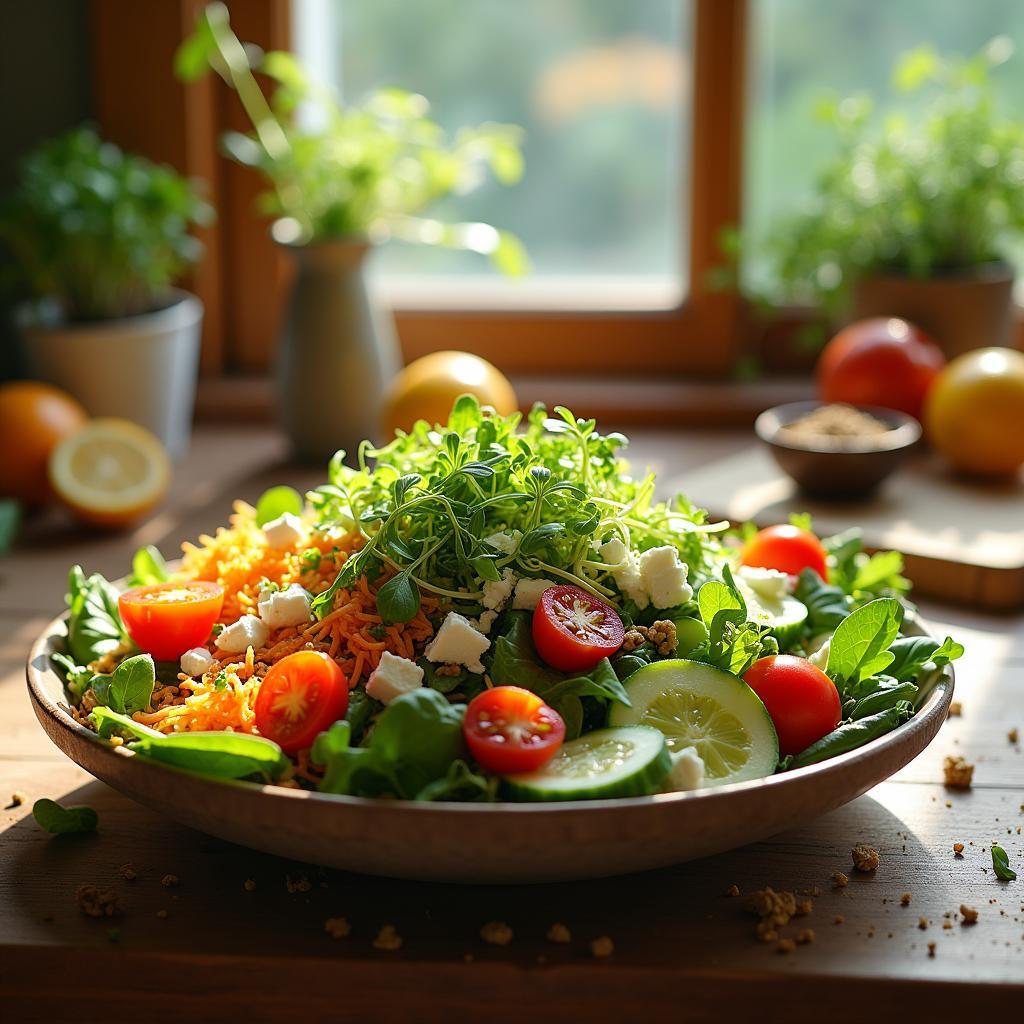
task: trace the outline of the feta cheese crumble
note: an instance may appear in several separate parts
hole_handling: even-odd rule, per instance
[[[424,655],[429,661],[462,665],[471,672],[481,674],[485,671],[480,656],[490,648],[492,642],[476,628],[468,618],[456,612],[449,612],[437,634],[425,649]]]
[[[703,785],[705,772],[704,762],[694,747],[688,747],[673,756],[673,765],[662,788],[666,791],[685,791],[697,789]]]
[[[208,650],[202,647],[197,647],[186,651],[181,655],[180,664],[181,672],[193,678],[202,676],[214,664],[214,659]]]
[[[485,581],[482,588],[483,592],[483,598],[482,603],[487,610],[501,610],[511,597],[518,578],[516,574],[510,569],[505,569],[499,581]]]
[[[774,569],[748,566],[740,566],[734,575],[737,583],[743,583],[759,598],[763,601],[773,603],[782,601],[789,593],[789,583],[790,577],[785,573]]]
[[[490,535],[482,540],[483,543],[507,555],[513,554],[517,548],[522,535],[521,531],[515,530],[508,532],[498,532]]]
[[[819,648],[814,653],[810,654],[807,660],[812,664],[824,672],[827,668],[830,652],[831,636],[829,636]]]
[[[234,623],[224,628],[215,641],[216,646],[227,653],[244,653],[250,645],[254,650],[258,650],[264,646],[269,636],[269,628],[261,619],[256,616],[248,614],[241,617]]]
[[[274,591],[264,590],[260,592],[258,603],[259,616],[270,629],[275,629],[306,624],[312,620],[311,606],[312,598],[304,588],[297,584],[293,584],[284,590]]]
[[[291,513],[286,512],[281,516],[266,523],[263,528],[268,546],[275,549],[285,549],[297,546],[306,541],[306,530],[301,518]]]
[[[643,610],[651,604],[656,608],[669,608],[684,604],[692,599],[693,592],[687,581],[688,566],[680,561],[677,550],[669,545],[652,548],[640,553],[627,549],[620,538],[612,538],[601,546],[600,553],[605,563],[612,567],[612,576],[621,592]]]
[[[424,672],[422,668],[410,660],[384,651],[377,667],[371,674],[366,685],[366,691],[369,696],[380,701],[386,705],[399,696],[414,691],[422,686]]]
[[[537,579],[527,578],[521,578],[516,585],[512,606],[513,609],[534,611],[537,606],[544,591],[558,585],[555,581],[544,578]]]

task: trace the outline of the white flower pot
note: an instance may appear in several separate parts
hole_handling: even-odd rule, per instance
[[[180,458],[188,448],[194,405],[203,305],[195,295],[174,289],[171,304],[154,312],[112,320],[78,324],[45,323],[23,310],[18,322],[26,359],[32,376],[61,388],[79,400],[90,415],[126,418],[148,429],[159,438],[172,458]]]

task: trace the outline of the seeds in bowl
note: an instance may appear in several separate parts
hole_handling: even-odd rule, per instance
[[[779,440],[798,445],[810,443],[840,448],[857,446],[857,442],[880,438],[894,429],[889,424],[870,414],[851,405],[837,403],[820,406],[780,428],[778,434]]]

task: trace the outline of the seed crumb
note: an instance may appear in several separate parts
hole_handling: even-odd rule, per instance
[[[137,874],[132,863],[131,862],[127,862],[119,866],[118,872],[123,879],[130,881],[137,879]]]
[[[561,923],[555,922],[549,928],[546,934],[547,940],[553,943],[563,944],[567,944],[571,942],[571,933],[568,927]]]
[[[964,844],[961,842],[955,842],[952,847],[955,857],[960,858],[962,857],[964,849]]]
[[[731,897],[736,897],[740,896],[741,892],[738,886],[734,883],[727,888],[725,895]]]
[[[919,930],[926,930],[928,926],[928,919],[923,916],[919,918],[918,925]]]
[[[402,947],[403,939],[392,925],[388,924],[381,927],[377,935],[372,944],[375,949],[387,951],[397,951]]]
[[[943,930],[952,930],[953,926],[952,922],[947,920],[942,923]]]
[[[491,945],[502,946],[506,946],[512,941],[514,934],[512,929],[507,923],[500,921],[491,921],[484,924],[480,930],[480,935],[484,942]]]
[[[300,876],[294,879],[291,875],[286,875],[286,889],[290,894],[301,893],[306,893],[312,890],[312,883],[306,876]]]
[[[798,933],[797,940],[797,944],[805,945],[814,943],[816,939],[816,935],[813,929],[803,929]]]
[[[26,798],[24,794],[18,791],[11,792],[11,794],[9,803],[3,808],[6,810],[11,810],[23,805],[25,802]]]
[[[167,909],[161,909],[156,912],[156,917],[160,919],[167,919],[169,915]]]
[[[960,906],[960,913],[962,916],[962,924],[969,925],[976,924],[978,920],[978,911],[972,907],[962,904]]]
[[[962,702],[958,701],[952,701],[949,707],[948,713],[948,717],[961,717],[962,713]]]
[[[331,937],[335,939],[347,937],[351,931],[351,926],[347,919],[341,916],[328,918],[324,922],[324,931]]]
[[[840,925],[844,923],[845,919],[843,915],[835,915],[833,922],[836,925]]]
[[[844,873],[840,871],[835,871],[832,877],[835,887],[842,888],[847,886],[849,882],[848,876]]]
[[[930,941],[927,946],[928,954],[929,958],[934,958],[936,949],[936,943]]]
[[[1009,743],[1013,744],[1017,744],[1019,739],[1019,731],[1015,726],[1008,731],[1007,736]]]
[[[611,956],[614,951],[614,945],[612,939],[607,936],[602,936],[591,940],[590,947],[591,954],[596,958],[605,958]]]
[[[877,849],[870,845],[864,844],[858,844],[852,848],[851,854],[854,868],[861,872],[868,873],[876,870],[879,865],[880,859]]]
[[[243,883],[243,889],[247,892],[254,892],[257,888],[257,884],[255,880],[251,878],[247,878]]]
[[[161,885],[165,887],[175,887],[179,885],[179,877],[173,874],[165,874],[161,879]]]
[[[969,789],[972,784],[974,765],[968,762],[961,756],[946,756],[943,763],[944,785],[949,788],[958,789]]]
[[[900,904],[903,906],[907,906],[911,903],[912,897],[910,893],[905,892],[901,895],[900,900]]]
[[[785,938],[779,940],[776,946],[776,950],[781,954],[791,954],[796,948],[796,943],[791,939]]]
[[[102,889],[93,884],[86,884],[78,887],[75,894],[75,898],[81,912],[87,916],[98,918],[103,917],[111,917],[119,915],[121,911],[116,892],[110,889]]]

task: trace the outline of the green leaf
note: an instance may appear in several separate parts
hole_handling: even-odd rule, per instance
[[[0,556],[6,554],[13,544],[21,521],[22,512],[21,505],[14,499],[0,499]]]
[[[67,691],[73,702],[77,704],[81,699],[85,691],[89,686],[94,674],[88,667],[79,665],[70,657],[60,652],[56,652],[51,656],[51,660],[64,675]]]
[[[930,44],[924,44],[903,54],[898,61],[893,74],[893,82],[897,89],[904,92],[914,91],[933,78],[941,67],[938,54]]]
[[[116,649],[127,639],[118,610],[118,591],[98,573],[86,578],[80,566],[75,565],[70,569],[68,604],[69,608],[68,637],[69,652],[77,664],[85,665]]]
[[[888,674],[901,681],[916,679],[927,665],[939,667],[959,658],[964,654],[964,647],[948,636],[941,645],[931,637],[918,636],[914,637],[898,637],[889,648],[894,658],[887,670]]]
[[[166,582],[169,578],[169,573],[164,558],[156,547],[151,545],[139,549],[135,552],[132,562],[132,573],[128,580],[128,587],[146,586]]]
[[[817,573],[809,569],[804,569],[799,577],[795,595],[808,609],[808,630],[812,637],[835,629],[850,614],[850,601],[840,588],[825,583]]]
[[[377,593],[377,610],[385,623],[405,623],[414,618],[419,611],[421,600],[419,589],[415,581],[406,573],[402,572],[397,574],[381,586]]]
[[[1013,881],[1017,879],[1017,873],[1009,866],[1009,859],[1005,849],[996,844],[992,844],[991,849],[991,853],[994,872],[999,879],[1005,881]]]
[[[140,654],[123,660],[110,676],[96,676],[91,683],[92,689],[102,704],[121,714],[131,715],[135,712],[147,709],[151,699],[156,677],[155,666],[152,656],[148,654]]]
[[[202,15],[198,18],[194,32],[181,43],[174,56],[173,66],[175,75],[181,80],[187,83],[196,81],[210,70],[210,61],[216,52],[216,43],[207,16]]]
[[[716,580],[709,580],[701,586],[697,594],[698,610],[701,618],[708,630],[711,646],[714,647],[722,643],[726,628],[731,622],[735,627],[746,620],[746,608],[744,599],[735,586]]]
[[[86,806],[65,807],[50,799],[45,798],[35,801],[32,810],[33,816],[38,825],[46,831],[52,834],[90,833],[95,831],[98,824],[98,814],[93,808]]]
[[[498,778],[485,776],[472,770],[464,760],[458,759],[451,764],[446,775],[426,785],[414,798],[418,801],[491,802],[497,800]]]
[[[842,695],[847,687],[867,677],[882,673],[895,659],[889,648],[896,637],[903,620],[903,607],[896,598],[879,598],[857,609],[838,625],[831,639],[827,673],[833,679]]]
[[[530,271],[531,266],[528,254],[521,240],[510,232],[500,231],[498,235],[498,242],[491,255],[491,259],[495,267],[504,275],[514,277],[526,276]]]
[[[261,527],[287,513],[299,516],[303,513],[304,504],[302,496],[294,488],[282,485],[273,487],[263,492],[256,505],[256,524]]]

